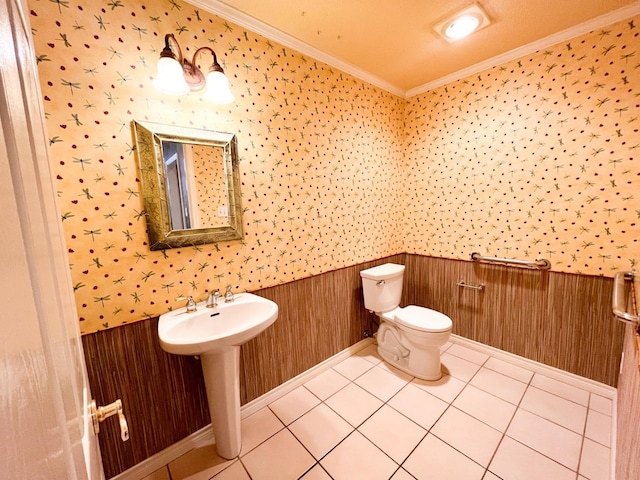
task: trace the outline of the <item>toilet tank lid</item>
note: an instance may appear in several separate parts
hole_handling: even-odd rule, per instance
[[[360,277],[375,280],[379,280],[391,278],[402,275],[405,268],[405,266],[391,263],[388,263],[360,271]]]

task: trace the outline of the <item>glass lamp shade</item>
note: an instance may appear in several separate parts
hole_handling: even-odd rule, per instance
[[[185,95],[191,90],[185,80],[183,70],[181,65],[175,58],[167,57],[161,57],[158,62],[157,67],[157,74],[153,82],[156,88],[163,93],[171,95]]]
[[[207,85],[205,95],[206,100],[216,104],[227,104],[234,101],[234,97],[230,90],[229,82],[226,76],[221,71],[212,71],[207,75],[206,82]]]

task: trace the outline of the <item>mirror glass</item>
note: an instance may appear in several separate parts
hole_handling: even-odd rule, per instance
[[[156,250],[223,241],[240,240],[243,236],[241,215],[240,188],[236,138],[234,134],[152,123],[134,121],[133,126],[141,173],[142,191],[147,217],[150,248]]]

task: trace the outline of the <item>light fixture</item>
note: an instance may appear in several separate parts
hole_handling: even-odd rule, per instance
[[[453,42],[467,36],[473,32],[481,29],[489,25],[490,21],[485,12],[481,9],[479,5],[474,4],[448,17],[434,27],[437,33],[449,42]]]
[[[227,104],[232,102],[234,98],[230,90],[229,82],[217,60],[215,52],[210,48],[205,46],[196,50],[191,61],[183,57],[179,44],[173,34],[165,34],[165,46],[161,53],[157,66],[157,74],[153,82],[156,88],[162,92],[171,95],[183,95],[202,90],[206,85],[205,99],[218,104]],[[212,54],[213,60],[206,78],[196,63],[197,56],[206,50]],[[178,52],[177,58],[172,48],[172,41]]]

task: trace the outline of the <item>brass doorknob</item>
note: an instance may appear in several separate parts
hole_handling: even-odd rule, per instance
[[[123,412],[122,403],[120,399],[117,400],[105,406],[97,407],[95,399],[91,401],[89,408],[90,408],[94,431],[97,435],[100,430],[98,425],[107,418],[117,414],[119,421],[121,433],[121,438],[123,442],[129,440],[129,431],[127,422]]]

